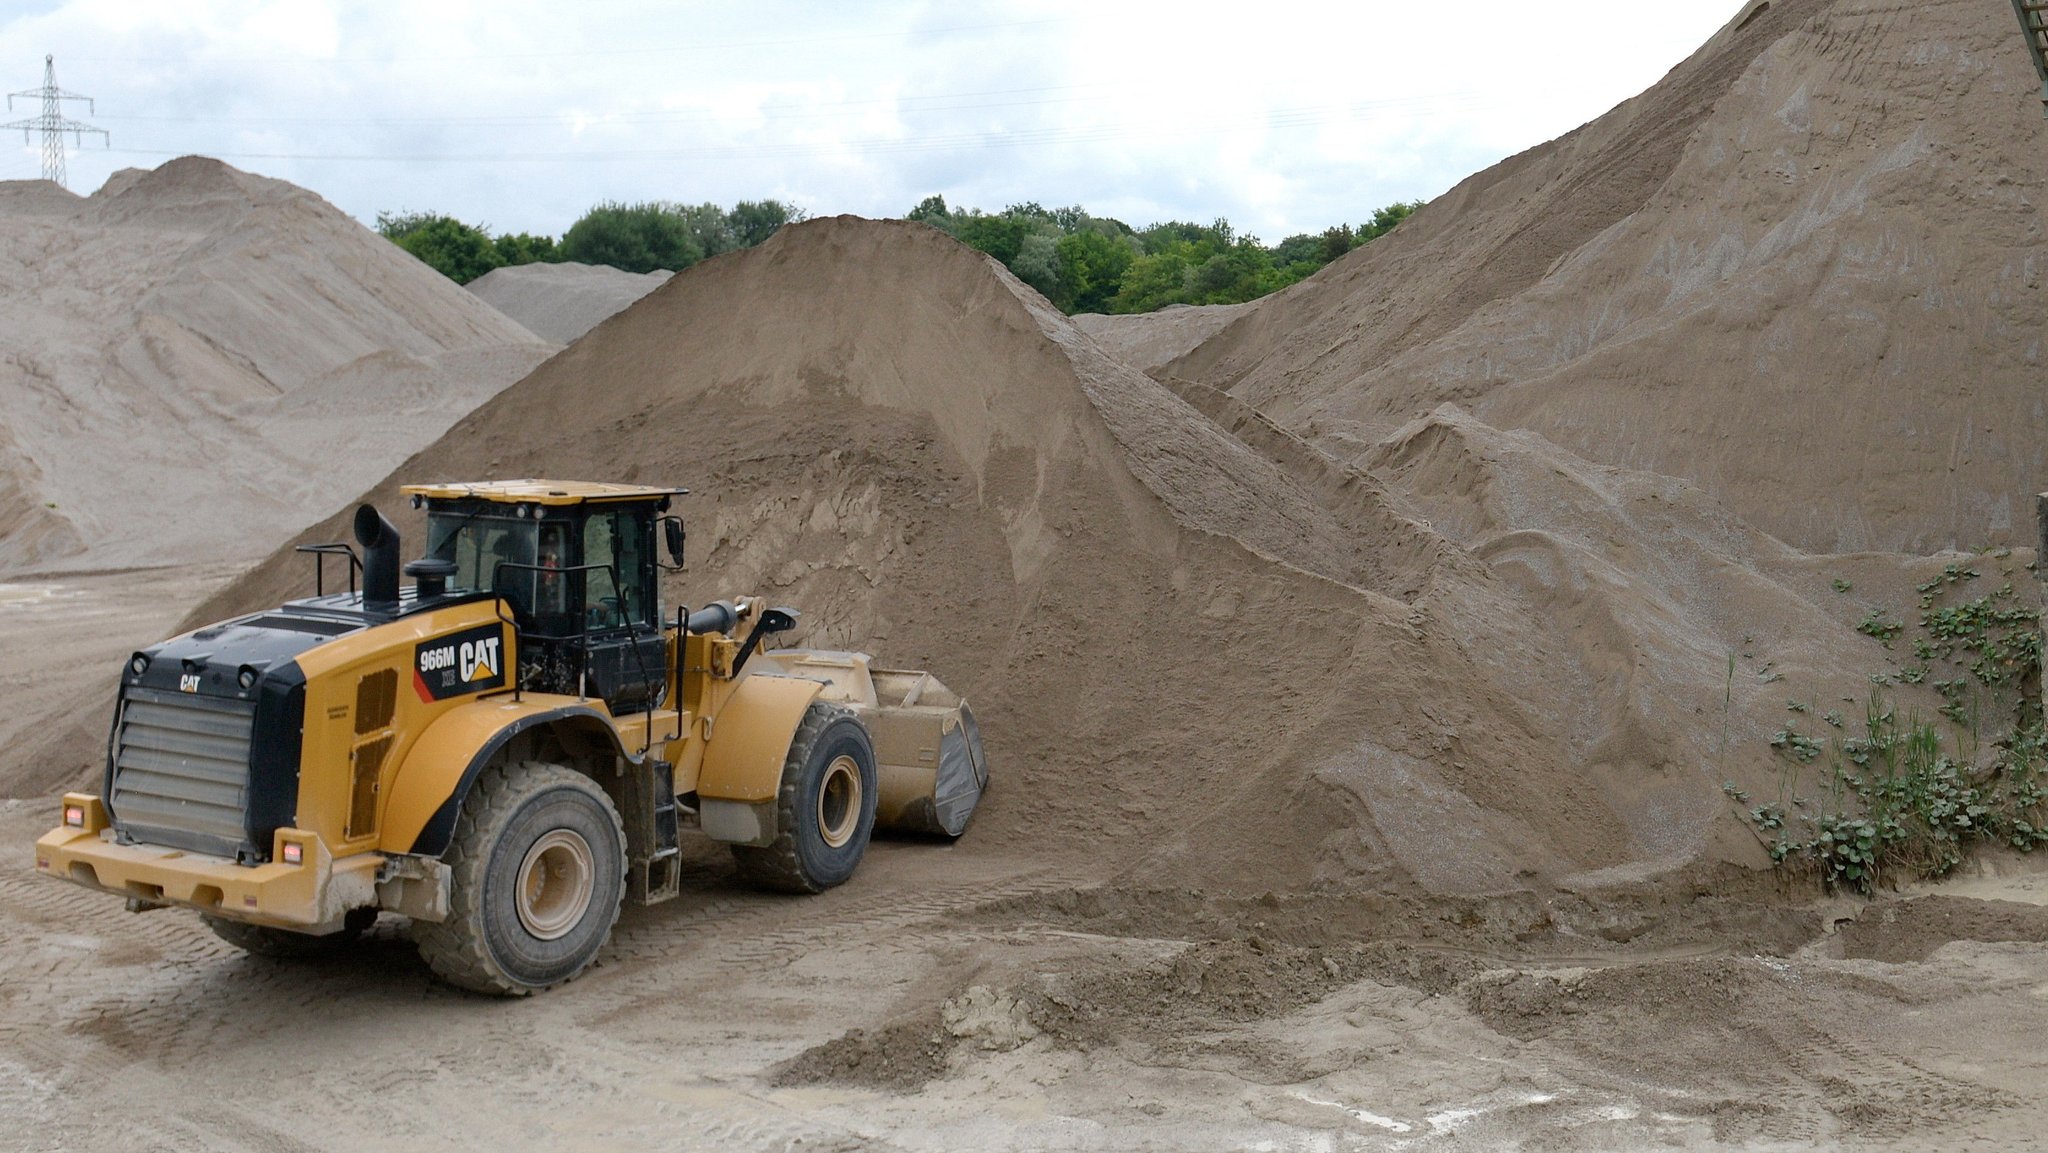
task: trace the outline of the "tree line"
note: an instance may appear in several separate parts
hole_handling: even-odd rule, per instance
[[[376,227],[381,235],[461,285],[496,268],[538,262],[578,262],[643,273],[660,269],[679,271],[707,257],[762,243],[783,225],[808,218],[802,208],[771,200],[740,202],[729,210],[712,203],[688,205],[662,201],[598,204],[581,217],[559,238],[522,233],[492,234],[487,225],[473,225],[443,214],[424,212],[379,212]]]
[[[1135,229],[1114,218],[1093,216],[1078,206],[1049,209],[1030,201],[994,213],[949,207],[942,195],[921,201],[905,218],[930,225],[991,256],[1065,312],[1144,313],[1175,304],[1216,304],[1249,301],[1289,285],[1398,226],[1423,202],[1398,202],[1374,211],[1364,223],[1293,235],[1270,247],[1219,218],[1207,225],[1172,220]],[[760,244],[784,225],[807,219],[805,210],[773,199],[740,202],[728,210],[712,203],[690,205],[664,201],[598,204],[558,238],[520,233],[499,234],[440,213],[379,212],[376,227],[383,236],[458,283],[466,283],[500,266],[572,261],[642,273],[660,269],[679,271],[709,256]]]
[[[1318,234],[1296,234],[1269,248],[1254,236],[1239,236],[1225,218],[1206,225],[1174,220],[1135,229],[1115,219],[1090,215],[1081,206],[1047,209],[1035,202],[1009,206],[1000,213],[950,209],[943,196],[933,195],[920,202],[906,217],[929,224],[995,259],[1066,312],[1143,313],[1175,304],[1239,303],[1260,297],[1307,277],[1326,264],[1394,229],[1423,202],[1400,202],[1378,209],[1362,225],[1335,225]]]

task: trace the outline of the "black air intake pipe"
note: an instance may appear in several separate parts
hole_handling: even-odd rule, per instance
[[[395,612],[399,606],[400,584],[400,539],[396,528],[371,505],[365,503],[356,510],[353,523],[354,537],[363,550],[363,599],[365,610]]]

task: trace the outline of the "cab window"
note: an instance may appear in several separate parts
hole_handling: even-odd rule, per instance
[[[470,592],[492,590],[502,564],[533,565],[535,554],[535,524],[506,518],[436,514],[429,517],[428,556],[455,562],[457,570],[448,583],[451,592]],[[504,578],[507,584],[517,584],[523,573],[506,571]]]
[[[585,570],[586,612],[591,628],[613,628],[652,623],[653,591],[648,587],[652,569],[647,563],[648,555],[644,519],[630,512],[601,512],[590,515],[583,527],[582,552],[584,565],[603,566]]]

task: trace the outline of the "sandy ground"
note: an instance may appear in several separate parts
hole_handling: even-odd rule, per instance
[[[1779,957],[1730,941],[1542,960],[1398,940],[1295,947],[1257,932],[1116,933],[1089,912],[1128,903],[1070,873],[960,844],[879,843],[855,882],[818,898],[767,897],[739,889],[722,854],[696,854],[680,901],[628,912],[601,963],[575,983],[529,1002],[488,1001],[435,985],[389,917],[370,939],[335,959],[290,963],[245,957],[179,911],[145,913],[33,876],[27,841],[50,820],[48,804],[10,800],[0,812],[0,1095],[0,1147],[29,1150],[474,1148],[1296,1150],[2041,1148],[2048,1061],[2035,1040],[2048,1025],[2048,880],[2037,874],[1978,880],[1942,893],[1806,911],[1828,933]],[[1918,955],[1872,960],[1872,942]]]
[[[627,912],[601,963],[575,983],[529,1002],[494,1002],[438,986],[389,917],[369,940],[335,958],[291,964],[241,955],[181,910],[129,915],[118,901],[34,876],[30,841],[52,822],[52,799],[0,801],[0,1150],[379,1150],[443,1142],[497,1148],[1294,1150],[2040,1148],[2048,1058],[2035,1042],[2048,1021],[2048,871],[2001,858],[1980,874],[1876,901],[1799,904],[1763,883],[1703,885],[1691,904],[1618,892],[1448,902],[1409,895],[1235,898],[1193,889],[1141,892],[1104,884],[1085,854],[1059,861],[991,839],[878,843],[854,883],[815,899],[769,897],[741,888],[721,851],[696,847],[680,901]],[[23,706],[8,713],[7,747],[35,739],[22,718],[68,701],[97,710],[109,668],[229,575],[206,568],[96,574],[0,584],[0,684]]]
[[[9,706],[0,712],[0,749],[7,749],[5,792],[25,796],[52,795],[76,779],[79,767],[101,755],[101,749],[50,748],[49,740],[60,721],[84,712],[102,734],[111,718],[112,690],[122,662],[131,652],[165,637],[188,608],[238,574],[241,565],[205,565],[14,578],[0,582],[0,691]]]
[[[1982,494],[2025,491],[2038,471],[2036,227],[2010,209],[2033,195],[2006,153],[2040,137],[1995,127],[2031,108],[2025,74],[1989,61],[1998,14],[1946,0],[1913,11],[1863,0],[1785,0],[1751,6],[1668,82],[1584,130],[1481,175],[1362,253],[1255,308],[1084,331],[992,264],[921,226],[824,219],[690,270],[474,411],[407,467],[447,475],[575,475],[691,485],[691,596],[761,591],[805,608],[804,638],[934,670],[976,702],[998,781],[959,844],[884,842],[844,889],[797,901],[743,891],[722,852],[693,848],[681,901],[627,912],[606,954],[575,984],[524,1003],[476,999],[433,983],[393,917],[344,954],[299,965],[243,957],[183,912],[125,913],[117,901],[36,878],[29,843],[104,746],[108,682],[124,653],[177,627],[304,594],[307,564],[284,549],[232,584],[212,569],[106,572],[0,585],[0,683],[9,691],[0,828],[0,1149],[667,1148],[765,1149],[2007,1149],[2045,1146],[2048,874],[2005,861],[1946,887],[1834,902],[1769,873],[1727,793],[1786,783],[1765,735],[1838,700],[1853,709],[1894,660],[1858,624],[1952,564],[2027,587],[2028,554],[1815,553],[2027,537]],[[303,456],[373,397],[442,397],[416,369],[366,347],[320,364],[221,374],[221,411],[260,405],[264,429]],[[94,489],[43,496],[63,475],[9,424],[0,442],[0,526],[82,569],[155,558],[86,554]],[[172,224],[246,212],[247,179],[184,163]],[[137,346],[170,350],[136,380],[191,380],[213,295]],[[218,527],[177,519],[110,540],[183,550]],[[1843,395],[1827,376],[1775,372],[1759,350],[1835,366],[1871,388]],[[1671,421],[1573,424],[1618,395]],[[397,271],[365,285],[359,319],[421,284]],[[1753,375],[1821,400],[1866,409],[1774,408]],[[1782,463],[1722,477],[1691,445]],[[1636,388],[1644,366],[1682,366],[1688,392]],[[1976,391],[1929,389],[1954,363],[1986,365]],[[1888,422],[1893,387],[1930,416],[1903,435]],[[1832,325],[1865,317],[1897,340],[1857,344]],[[1103,349],[1179,356],[1150,378]],[[687,332],[726,334],[687,358],[672,353]],[[86,346],[51,323],[34,327],[54,351]],[[451,288],[456,336],[482,306]],[[290,192],[285,223],[327,218]],[[39,215],[78,207],[17,187]],[[1542,422],[1517,405],[1569,394]],[[1912,240],[1931,215],[1956,227]]]

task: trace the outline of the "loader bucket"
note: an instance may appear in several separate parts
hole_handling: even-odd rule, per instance
[[[988,785],[988,769],[976,721],[967,703],[926,672],[873,669],[872,674],[876,705],[867,719],[876,754],[879,784],[876,827],[882,829],[957,837],[964,832]]]

